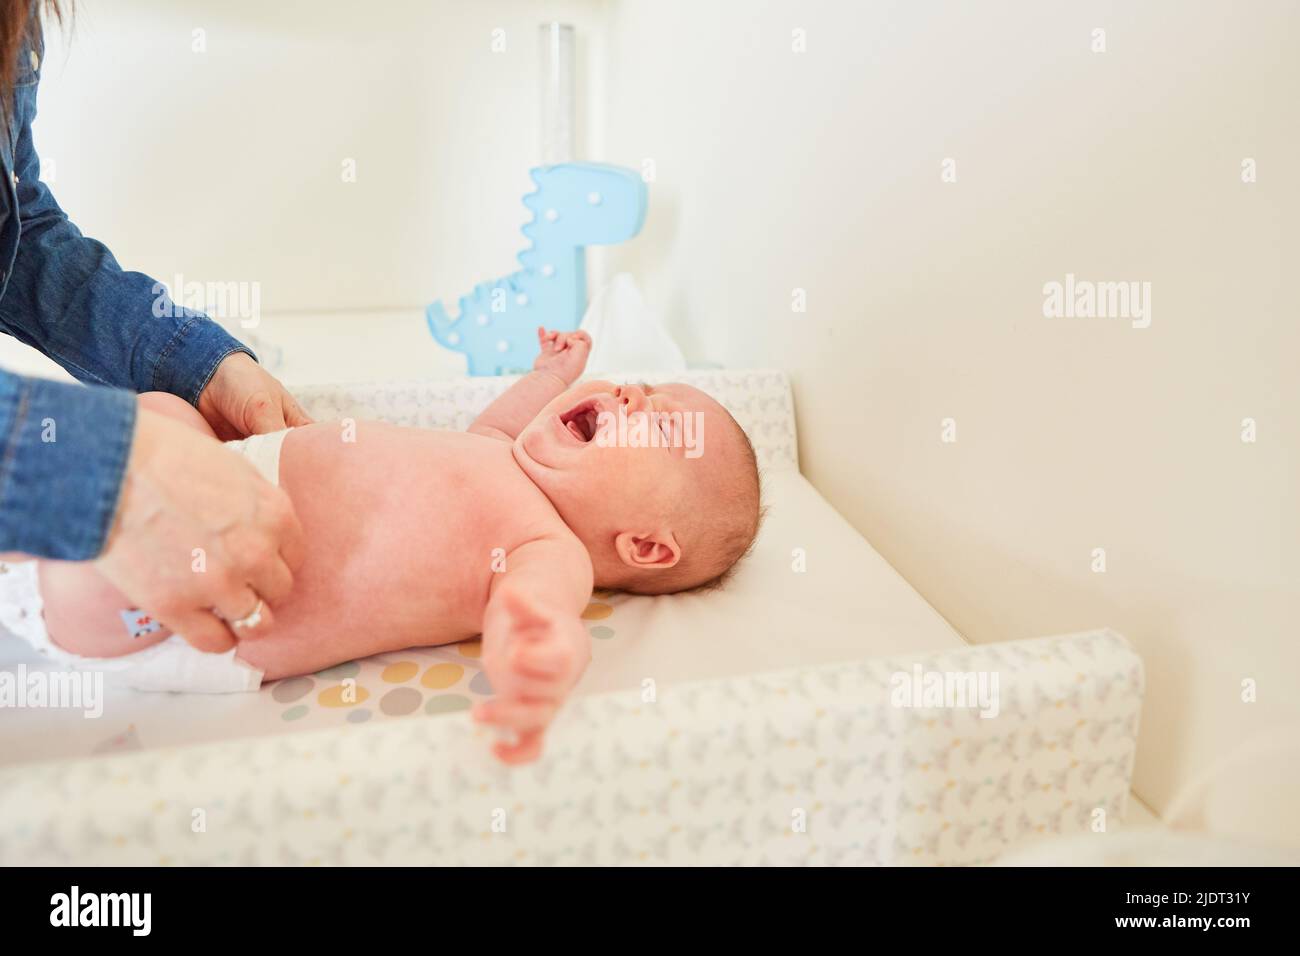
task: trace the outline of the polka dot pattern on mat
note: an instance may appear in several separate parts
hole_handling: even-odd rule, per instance
[[[421,713],[432,715],[467,710],[477,700],[495,693],[482,667],[482,639],[478,638],[447,645],[415,648],[331,666],[310,675],[289,678],[266,684],[266,699],[278,705],[280,720],[311,726],[337,726],[344,722],[355,725]],[[582,616],[591,622],[611,615],[613,607],[596,598],[617,596],[596,594]],[[592,636],[602,640],[613,635],[612,628],[588,625]]]
[[[586,607],[581,616],[585,620],[602,620],[608,617],[613,613],[613,607],[605,603],[593,602]]]
[[[426,671],[421,679],[421,684],[425,687],[431,689],[446,689],[457,683],[464,675],[465,669],[462,665],[449,663],[440,663],[432,666]]]
[[[469,698],[456,694],[448,694],[431,697],[425,704],[424,709],[426,714],[435,714],[455,712],[469,709],[472,703]]]
[[[272,698],[279,703],[292,703],[310,692],[316,684],[311,678],[303,677],[295,677],[276,682],[271,691]]]
[[[615,631],[611,628],[601,625],[590,627],[590,633],[593,638],[601,640],[607,640],[615,636]]]
[[[408,687],[402,687],[390,690],[379,700],[379,708],[382,713],[388,716],[402,716],[412,713],[419,708],[423,697],[420,692],[414,688]]]
[[[360,672],[360,663],[355,661],[348,662],[317,672],[317,676],[329,680],[340,680],[356,677]]]
[[[403,683],[411,679],[418,673],[419,665],[413,661],[403,661],[386,666],[381,675],[382,680],[388,683]]]
[[[318,696],[318,702],[321,706],[333,708],[351,707],[364,702],[369,698],[370,693],[364,686],[340,684],[323,690]]]

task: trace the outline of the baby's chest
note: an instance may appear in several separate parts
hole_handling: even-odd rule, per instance
[[[479,625],[493,576],[506,570],[509,554],[523,543],[564,526],[552,507],[527,479],[498,468],[447,468],[417,487],[395,488],[350,534],[358,546],[350,551],[345,572],[348,580],[361,587],[387,608],[377,613],[389,616],[436,615]]]

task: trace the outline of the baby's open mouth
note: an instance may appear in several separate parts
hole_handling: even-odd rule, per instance
[[[593,400],[589,400],[582,403],[560,416],[561,424],[582,443],[589,443],[596,435],[598,418],[600,407],[599,403]]]

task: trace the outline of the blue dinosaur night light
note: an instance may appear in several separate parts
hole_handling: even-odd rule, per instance
[[[647,200],[645,183],[637,172],[613,165],[577,162],[534,168],[530,174],[538,188],[522,200],[534,216],[521,230],[532,244],[518,256],[522,269],[502,279],[478,284],[472,292],[460,298],[458,316],[451,318],[439,300],[426,309],[426,320],[433,337],[443,346],[467,355],[469,375],[492,375],[530,369],[539,349],[536,333],[538,325],[563,331],[576,329],[586,308],[585,246],[615,244],[636,236],[644,221]]]

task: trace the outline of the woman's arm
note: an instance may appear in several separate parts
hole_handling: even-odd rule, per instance
[[[107,246],[83,235],[68,219],[41,178],[30,126],[35,117],[38,76],[29,49],[22,50],[9,127],[12,145],[12,169],[4,169],[0,190],[0,252],[15,250],[12,267],[0,275],[0,328],[53,358],[75,377],[83,381],[146,391],[167,391],[195,404],[219,364],[234,352],[251,352],[204,314],[175,306],[160,283],[141,273],[122,270]],[[0,165],[8,165],[7,151],[0,151]]]
[[[135,397],[126,391],[69,384],[19,376],[0,370],[0,552],[13,551],[51,559],[84,560],[97,556],[104,547],[117,507],[122,479],[132,446],[137,407]]]

